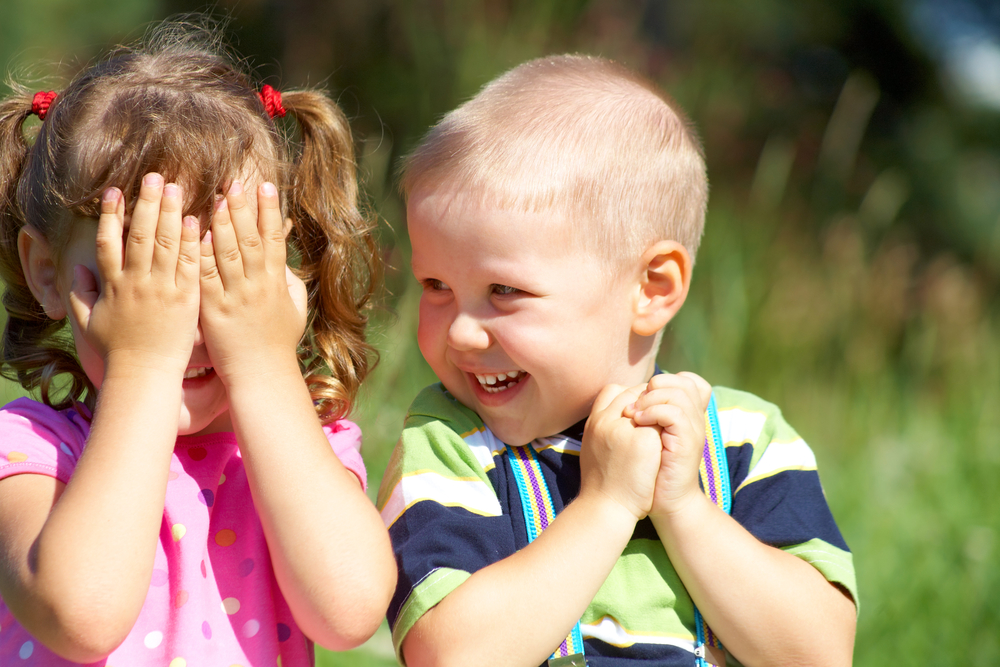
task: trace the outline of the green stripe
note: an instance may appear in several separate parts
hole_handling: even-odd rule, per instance
[[[597,624],[603,616],[611,616],[627,631],[631,633],[694,639],[694,619],[692,602],[668,558],[662,543],[657,540],[633,539],[628,544],[623,554],[583,615],[581,622],[585,624]]]
[[[801,544],[783,548],[783,550],[804,560],[821,572],[828,581],[840,584],[850,593],[858,611],[860,607],[852,554],[817,538]]]
[[[413,589],[401,608],[392,631],[392,639],[397,658],[401,664],[405,664],[402,653],[402,642],[406,635],[415,623],[429,610],[437,604],[458,587],[471,576],[469,572],[448,568],[437,568],[431,572]]]

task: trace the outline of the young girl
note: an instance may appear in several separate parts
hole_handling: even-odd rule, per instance
[[[382,521],[365,495],[358,427],[342,418],[368,369],[363,310],[376,266],[370,229],[357,211],[352,145],[346,120],[334,104],[317,91],[260,92],[218,48],[210,31],[166,25],[138,48],[120,50],[81,74],[59,94],[18,92],[0,104],[0,270],[8,319],[2,342],[3,373],[40,393],[42,403],[20,398],[0,410],[0,663],[7,665],[273,665],[312,665],[312,640],[335,650],[357,646],[377,629],[395,585],[395,566]],[[286,113],[297,121],[301,138],[295,157],[276,121]],[[21,128],[32,112],[42,118],[36,140],[28,145]],[[294,273],[286,268],[286,239],[297,255]],[[71,378],[61,393],[56,376]]]

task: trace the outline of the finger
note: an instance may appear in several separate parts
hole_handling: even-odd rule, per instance
[[[163,185],[163,177],[156,173],[149,173],[144,176],[136,203],[132,213],[125,249],[124,267],[126,271],[144,272],[148,273],[151,265]]]
[[[702,377],[692,372],[684,371],[677,374],[691,381],[695,386],[697,398],[699,399],[699,405],[703,412],[708,406],[712,391],[711,385]]]
[[[70,308],[74,318],[85,331],[88,326],[90,314],[99,297],[99,290],[97,279],[89,269],[82,265],[75,265],[73,273],[73,279],[69,293]]]
[[[307,313],[308,303],[308,294],[304,282],[296,276],[289,267],[285,266],[286,282],[290,296],[299,314],[305,317]]]
[[[592,414],[598,412],[606,410],[616,397],[618,397],[626,388],[620,385],[608,384],[599,393],[592,407]]]
[[[241,257],[243,273],[248,277],[256,275],[264,270],[264,255],[258,230],[258,226],[251,210],[241,181],[238,179],[233,181],[226,196],[229,212],[234,234]]]
[[[269,272],[274,271],[285,265],[286,257],[284,222],[281,214],[280,203],[275,185],[269,182],[265,182],[258,187],[258,229],[264,252],[265,266]]]
[[[152,264],[153,271],[174,275],[177,269],[182,223],[181,219],[182,205],[182,192],[179,185],[172,183],[168,183],[163,187],[155,236]]]
[[[191,289],[197,286],[201,268],[201,244],[199,243],[200,225],[198,218],[191,216],[185,216],[182,221],[182,225],[175,280],[177,287],[184,289]]]
[[[223,286],[217,264],[216,254],[213,235],[210,229],[201,241],[200,247],[199,279],[203,305],[207,296],[215,296],[223,290]]]
[[[101,211],[96,238],[96,259],[98,269],[103,281],[116,278],[121,274],[123,264],[124,198],[119,188],[107,188],[103,194],[101,204]]]
[[[215,267],[224,287],[232,284],[238,279],[245,278],[242,256],[237,241],[230,214],[227,198],[222,196],[217,202],[211,223],[211,244],[214,248],[215,258]]]

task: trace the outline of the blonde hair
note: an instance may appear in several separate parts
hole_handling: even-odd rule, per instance
[[[427,135],[403,163],[401,185],[405,197],[426,186],[470,193],[483,205],[533,212],[559,207],[575,223],[579,218],[590,222],[581,233],[574,229],[571,236],[615,263],[639,255],[654,241],[667,238],[683,244],[694,258],[704,226],[708,187],[702,148],[693,128],[674,102],[643,77],[614,62],[590,56],[566,55],[541,58],[524,63],[488,83],[476,96],[445,116]]]
[[[100,194],[111,185],[122,189],[128,202],[135,202],[142,176],[152,170],[187,186],[186,214],[200,215],[207,225],[215,195],[223,191],[237,174],[250,170],[279,186],[285,214],[291,218],[290,251],[299,261],[295,271],[308,287],[309,326],[300,348],[301,367],[323,421],[346,414],[373,360],[373,350],[365,341],[366,309],[380,271],[370,222],[359,212],[352,137],[344,114],[325,94],[316,90],[283,91],[283,107],[296,122],[300,140],[296,143],[267,113],[258,93],[259,87],[224,49],[217,28],[208,23],[166,23],[156,26],[137,47],[122,47],[76,76],[52,104],[33,143],[25,141],[23,123],[31,113],[32,96],[18,85],[13,95],[0,102],[0,279],[7,285],[3,300],[8,316],[0,347],[3,375],[30,390],[39,388],[43,401],[57,408],[82,400],[93,408],[95,392],[78,361],[64,321],[49,320],[29,290],[18,258],[17,237],[23,225],[31,225],[42,234],[58,255],[78,218],[98,218]],[[70,375],[69,393],[60,401],[53,397],[52,380],[63,372]]]

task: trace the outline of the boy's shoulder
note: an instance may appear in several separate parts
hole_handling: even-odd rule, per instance
[[[404,423],[404,430],[424,427],[430,423],[440,423],[460,434],[465,434],[486,429],[484,423],[478,414],[461,403],[445,389],[441,383],[435,383],[423,389],[413,400],[408,410]]]
[[[726,447],[736,447],[750,446],[752,450],[750,465],[754,466],[771,444],[800,445],[811,458],[811,452],[800,436],[787,422],[778,406],[749,392],[721,386],[713,386],[712,390],[716,400],[721,438]]]

